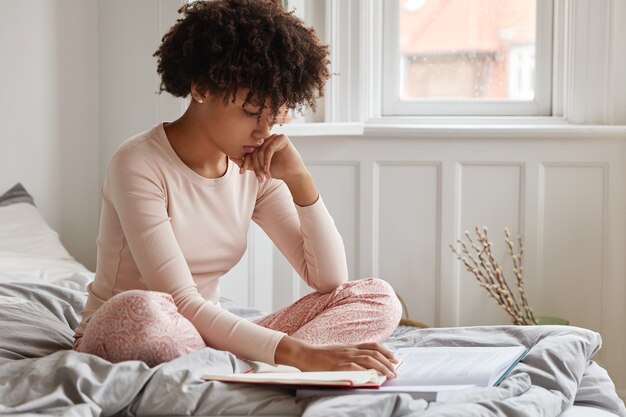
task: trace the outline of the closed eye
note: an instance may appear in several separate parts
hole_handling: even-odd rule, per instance
[[[243,110],[243,111],[247,116],[252,117],[257,117],[261,115],[261,112],[250,112],[244,109]]]

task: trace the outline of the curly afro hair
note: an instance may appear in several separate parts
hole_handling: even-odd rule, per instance
[[[166,91],[177,97],[185,97],[190,94],[192,81],[202,93],[223,94],[225,103],[231,98],[234,102],[237,88],[249,88],[244,105],[255,100],[265,108],[269,107],[275,121],[281,106],[291,109],[301,110],[306,106],[316,110],[316,99],[323,96],[323,87],[329,76],[328,45],[322,45],[314,30],[305,26],[303,22],[292,13],[285,11],[278,2],[269,0],[222,0],[206,1],[202,0],[185,5],[178,12],[184,14],[162,39],[162,43],[153,56],[157,57],[158,65],[157,70],[161,77],[160,92]]]

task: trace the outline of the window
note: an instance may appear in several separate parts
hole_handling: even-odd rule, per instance
[[[551,81],[552,1],[537,0],[390,0],[384,2],[383,10],[382,101],[382,115],[550,115]]]

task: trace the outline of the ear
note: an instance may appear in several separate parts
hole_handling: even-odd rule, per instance
[[[207,98],[207,94],[206,92],[201,90],[195,82],[191,82],[191,89],[192,101],[194,101],[201,104],[205,102]]]

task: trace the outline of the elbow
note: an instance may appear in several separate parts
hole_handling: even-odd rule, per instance
[[[326,284],[322,286],[315,288],[319,293],[324,294],[332,293],[334,291],[347,281],[330,284]]]
[[[342,262],[328,262],[324,264],[312,263],[311,264],[304,262],[301,265],[301,272],[300,274],[309,287],[323,294],[330,293],[347,282],[349,277],[347,265],[345,260]]]
[[[333,276],[325,277],[324,279],[320,279],[318,285],[314,286],[314,289],[320,293],[325,294],[330,293],[334,291],[339,287],[347,282],[348,282],[348,275],[346,270],[345,274],[341,274]]]

